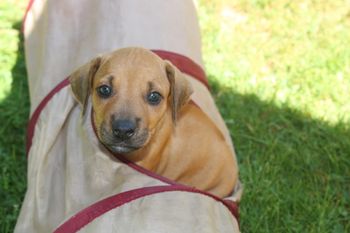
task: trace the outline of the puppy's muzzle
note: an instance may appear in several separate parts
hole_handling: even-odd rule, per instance
[[[118,118],[113,115],[109,125],[104,122],[100,125],[99,130],[99,138],[103,144],[113,152],[121,154],[126,154],[139,149],[144,146],[147,141],[149,136],[148,129],[146,128],[140,129],[140,123],[141,119],[137,118]]]
[[[112,130],[113,134],[118,140],[123,141],[130,139],[133,135],[134,136],[136,128],[136,122],[132,120],[126,119],[120,119],[116,120],[113,120],[112,123]]]

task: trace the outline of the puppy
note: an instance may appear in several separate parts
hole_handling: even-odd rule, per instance
[[[195,187],[203,191],[207,191],[220,197],[228,196],[232,191],[238,180],[238,170],[234,155],[221,132],[208,116],[198,107],[190,102],[190,97],[193,91],[187,76],[183,74],[173,65],[168,61],[164,61],[151,51],[140,48],[125,48],[96,58],[73,73],[70,77],[71,86],[75,97],[82,107],[83,114],[88,114],[88,101],[92,100],[92,116],[98,137],[101,143],[113,153],[118,154],[146,169],[180,183]]]

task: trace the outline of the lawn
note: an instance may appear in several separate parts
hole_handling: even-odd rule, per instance
[[[242,232],[302,232],[333,233],[350,232],[350,36],[350,2],[345,0],[322,1],[306,0],[198,0],[198,14],[202,33],[204,61],[217,104],[230,130],[235,146],[239,162],[241,179],[245,189],[240,207]],[[25,130],[29,112],[29,105],[23,47],[19,31],[26,1],[12,0],[1,0],[0,5],[0,180],[0,232],[12,232],[26,187]]]

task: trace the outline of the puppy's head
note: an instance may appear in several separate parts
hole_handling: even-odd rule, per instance
[[[190,84],[179,70],[169,62],[161,59],[153,53],[147,50],[139,48],[125,48],[103,56],[96,58],[73,73],[70,77],[71,86],[76,99],[81,104],[83,113],[85,114],[90,95],[91,97],[95,124],[100,141],[112,151],[116,153],[126,154],[141,148],[148,144],[153,135],[157,133],[159,124],[164,118],[165,114],[171,112],[173,121],[168,123],[175,123],[177,114],[183,105],[187,103],[192,92]]]

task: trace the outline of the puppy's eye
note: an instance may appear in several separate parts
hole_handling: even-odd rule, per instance
[[[152,105],[157,105],[161,102],[162,98],[161,94],[157,92],[152,92],[148,94],[147,99],[148,103]]]
[[[111,87],[106,85],[103,85],[99,87],[98,86],[97,91],[98,95],[102,98],[107,98],[111,96],[112,92],[112,91]]]

